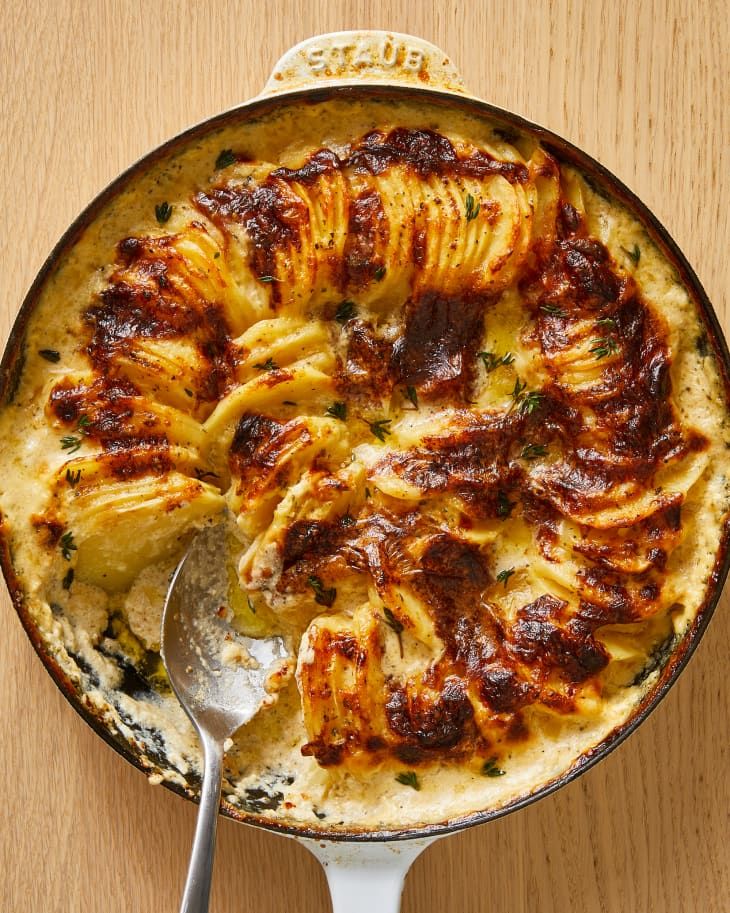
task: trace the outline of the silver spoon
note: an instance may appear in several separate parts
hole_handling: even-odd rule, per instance
[[[257,713],[267,697],[265,682],[275,664],[289,655],[283,639],[277,636],[259,639],[245,637],[236,632],[229,623],[226,525],[222,522],[198,532],[171,579],[164,607],[161,637],[161,655],[174,691],[198,733],[203,747],[204,770],[197,823],[180,913],[204,913],[208,911],[221,785],[224,741]]]

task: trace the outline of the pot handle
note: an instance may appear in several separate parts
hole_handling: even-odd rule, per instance
[[[444,52],[434,45],[414,36],[392,32],[373,30],[357,30],[336,32],[309,38],[288,50],[277,63],[261,94],[265,96],[303,89],[310,89],[319,85],[370,84],[410,85],[467,95],[461,76]]]
[[[424,849],[437,838],[425,838],[405,841],[368,843],[322,842],[307,839],[301,841],[318,859],[324,868],[331,896],[333,913],[398,913],[405,876],[413,862]]]

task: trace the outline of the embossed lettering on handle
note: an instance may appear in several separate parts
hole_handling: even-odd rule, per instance
[[[462,79],[445,53],[435,46],[413,36],[381,31],[355,31],[329,34],[309,39],[291,49],[278,62],[262,94],[279,93],[304,88],[318,84],[363,83],[411,84],[426,88],[465,93]]]

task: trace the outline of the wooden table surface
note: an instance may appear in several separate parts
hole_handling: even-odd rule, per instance
[[[124,2],[120,0],[4,0],[0,14],[0,122],[3,132],[0,190],[5,214],[0,229],[0,329],[4,339],[25,291],[57,238],[80,209],[126,165],[180,129],[257,93],[281,52],[311,34],[356,27],[384,28],[417,34],[439,45],[451,56],[476,94],[552,128],[594,155],[638,193],[669,229],[697,270],[726,328],[730,224],[730,37],[726,2],[610,0],[606,2],[422,0],[277,0]],[[729,799],[730,687],[727,680],[730,616],[727,593],[703,642],[682,678],[658,710],[626,744],[577,782],[526,810],[434,845],[416,862],[405,884],[404,913],[490,913],[726,913],[730,908]],[[0,909],[6,913],[146,913],[177,910],[196,808],[148,781],[94,735],[61,696],[37,660],[4,593],[0,650],[0,772],[6,795],[0,847]],[[295,843],[224,820],[221,824],[212,909],[216,913],[329,910],[325,881],[317,862]]]

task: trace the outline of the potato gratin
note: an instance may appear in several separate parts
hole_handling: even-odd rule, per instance
[[[533,141],[436,108],[389,107],[341,101],[290,109],[249,125],[231,126],[158,162],[101,211],[46,283],[26,335],[24,368],[2,416],[3,529],[27,606],[48,649],[109,727],[127,738],[155,776],[194,787],[199,758],[190,727],[170,692],[159,662],[159,622],[167,581],[194,529],[228,511],[232,519],[228,560],[234,620],[246,634],[284,633],[297,658],[271,685],[277,697],[229,746],[226,800],[240,809],[284,821],[329,827],[399,827],[502,805],[557,777],[628,718],[659,677],[665,656],[697,616],[710,586],[728,509],[726,404],[717,361],[694,302],[635,217]]]

